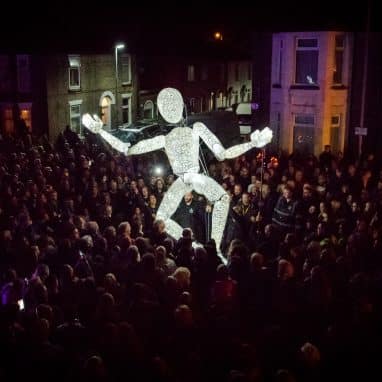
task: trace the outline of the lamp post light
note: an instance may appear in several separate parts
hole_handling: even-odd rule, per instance
[[[115,95],[116,113],[116,119],[118,125],[119,119],[119,115],[118,96],[118,50],[121,50],[125,48],[125,46],[123,43],[119,43],[115,45],[115,79],[116,85],[115,83],[116,89]]]

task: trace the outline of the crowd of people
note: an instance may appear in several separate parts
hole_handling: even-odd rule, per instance
[[[209,234],[212,205],[195,193],[187,193],[174,218],[185,228],[179,241],[168,235],[163,221],[156,219],[156,212],[165,192],[175,179],[174,174],[158,177],[153,172],[153,163],[163,159],[154,154],[137,159],[117,154],[92,135],[83,140],[67,128],[54,145],[7,137],[0,140],[0,276],[1,298],[0,325],[0,379],[13,381],[33,378],[39,381],[290,381],[365,380],[379,372],[378,361],[381,342],[382,259],[382,167],[373,154],[359,161],[333,154],[328,146],[320,156],[294,154],[273,156],[254,150],[234,160],[208,163],[209,174],[225,188],[232,199],[222,247],[218,249]]]

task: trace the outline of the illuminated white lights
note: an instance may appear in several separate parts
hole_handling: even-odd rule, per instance
[[[159,166],[156,166],[154,169],[154,174],[158,176],[164,175],[163,174],[163,168]]]
[[[183,100],[182,96],[178,90],[171,88],[165,88],[160,91],[157,98],[157,105],[160,112],[163,118],[168,122],[172,124],[176,124],[180,122],[182,118],[183,109],[184,107]]]
[[[156,218],[165,220],[167,232],[177,240],[181,237],[183,227],[170,218],[177,209],[185,193],[193,190],[205,196],[208,201],[213,204],[211,236],[216,242],[217,250],[219,251],[229,209],[229,197],[225,190],[213,179],[199,172],[199,151],[200,139],[202,139],[218,160],[234,158],[255,147],[263,147],[271,141],[273,135],[271,130],[267,127],[261,131],[257,130],[251,134],[250,141],[225,149],[218,138],[202,123],[198,122],[191,127],[174,127],[166,136],[162,135],[140,141],[131,147],[129,143],[123,142],[106,131],[102,129],[102,121],[96,116],[92,117],[87,113],[82,119],[83,125],[94,133],[99,133],[112,147],[126,155],[136,155],[164,148],[173,171],[178,177],[165,194],[157,212]],[[157,101],[158,108],[162,116],[167,122],[176,124],[181,121],[183,110],[183,98],[177,89],[165,88],[159,93]],[[162,175],[163,168],[158,167],[154,169],[155,175]]]

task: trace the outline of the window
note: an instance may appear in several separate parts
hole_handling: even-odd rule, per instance
[[[293,150],[302,153],[314,153],[314,128],[315,120],[314,115],[310,114],[297,114],[295,116],[294,135],[293,139],[294,145]]]
[[[276,85],[277,84],[280,85],[282,81],[282,71],[283,51],[283,40],[279,40],[278,53],[276,59],[276,71],[274,80]]]
[[[239,81],[239,63],[236,63],[234,66],[234,81]]]
[[[318,63],[318,40],[314,38],[304,39],[298,38],[296,46],[296,61],[295,82],[296,84],[311,85],[317,85]]]
[[[247,90],[246,85],[242,85],[241,89],[240,90],[240,98],[241,102],[244,102],[245,101],[246,93],[247,95]]]
[[[143,112],[143,118],[146,119],[154,119],[154,103],[150,100],[149,100],[145,102]]]
[[[14,126],[13,111],[11,106],[4,106],[6,107],[2,108],[2,114],[3,130],[5,134],[12,134],[14,131]]]
[[[80,90],[80,56],[69,55],[69,90]]]
[[[110,97],[106,96],[104,96],[101,101],[101,119],[103,123],[107,128],[108,129],[110,129],[111,125],[111,101]]]
[[[17,83],[18,91],[22,93],[27,93],[31,91],[30,76],[30,64],[29,55],[17,55]]]
[[[247,78],[249,80],[251,80],[252,76],[252,66],[249,62],[248,64],[248,68],[247,66],[248,73]]]
[[[188,65],[187,70],[187,79],[190,83],[191,82],[195,81],[195,66],[193,65]]]
[[[131,56],[126,54],[125,54],[121,56],[121,80],[122,84],[131,84]]]
[[[8,55],[0,55],[0,91],[5,92],[10,91],[12,87],[12,81],[11,70],[10,59]]]
[[[344,45],[344,35],[337,35],[335,38],[335,54],[334,58],[333,79],[333,84],[338,85],[342,85],[343,81],[343,67]]]
[[[122,111],[122,123],[125,124],[131,124],[132,120],[131,115],[131,93],[127,94],[122,94],[122,107],[121,105]]]
[[[330,139],[330,143],[332,151],[332,152],[337,153],[340,149],[340,134],[341,120],[341,116],[339,115],[333,115],[331,118]]]
[[[82,100],[75,100],[73,101],[69,101],[70,115],[70,126],[72,130],[81,136],[82,134],[81,113],[81,108]]]
[[[189,102],[190,108],[189,112],[191,113],[195,112],[195,98],[190,98]]]
[[[32,103],[19,103],[20,117],[22,119],[23,119],[29,131],[33,130],[32,129],[32,118],[31,114],[32,110]]]
[[[208,67],[204,65],[202,68],[201,75],[201,79],[202,81],[206,81],[208,78]]]

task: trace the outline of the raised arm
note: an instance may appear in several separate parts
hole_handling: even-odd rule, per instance
[[[251,135],[251,140],[247,142],[233,146],[227,149],[224,148],[218,138],[201,122],[198,122],[193,125],[194,130],[206,144],[214,154],[218,160],[230,159],[234,158],[243,154],[249,150],[256,147],[259,148],[263,147],[271,141],[273,134],[271,130],[266,126],[262,131],[256,130]]]
[[[122,141],[103,129],[103,123],[97,115],[93,115],[93,117],[89,114],[85,114],[82,118],[82,122],[85,127],[89,130],[95,134],[98,134],[115,149],[120,152],[126,155],[128,154],[128,150],[131,144]]]
[[[220,141],[216,136],[216,135],[209,130],[204,124],[200,122],[196,122],[193,126],[193,130],[194,134],[198,135],[205,143],[209,149],[213,152],[215,156],[219,161],[223,161],[225,158],[224,154],[225,150]]]
[[[165,139],[164,136],[159,136],[142,141],[132,146],[130,143],[122,141],[103,129],[103,122],[95,114],[92,118],[89,114],[85,114],[82,118],[82,122],[84,126],[94,133],[99,135],[106,141],[115,149],[120,152],[126,155],[136,155],[156,150],[164,147],[165,143]]]

